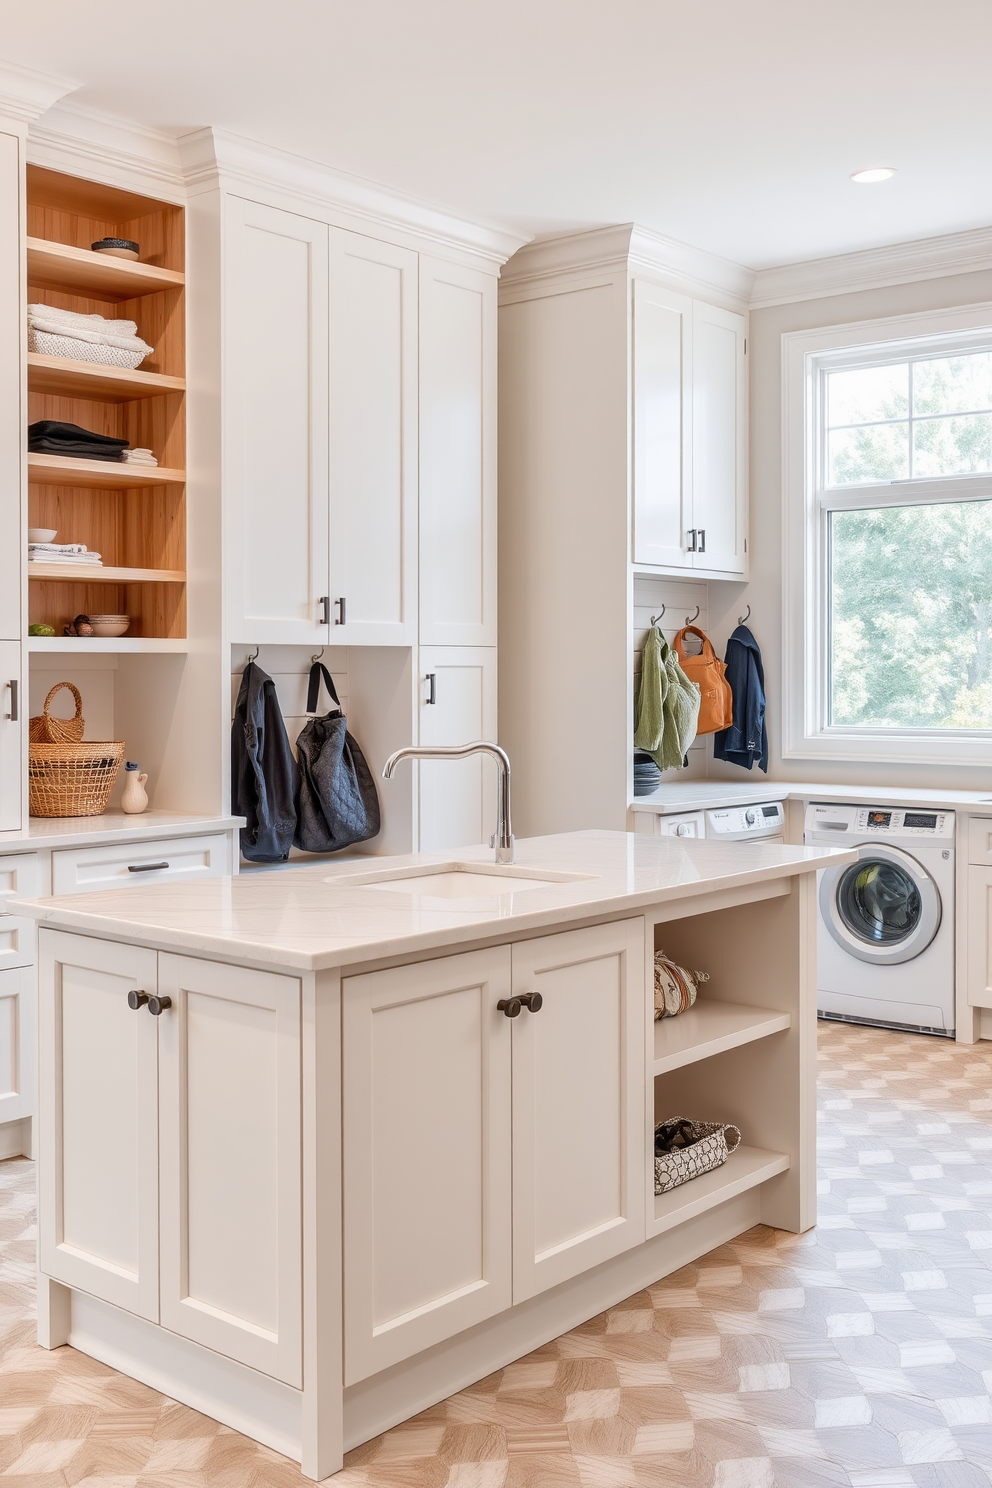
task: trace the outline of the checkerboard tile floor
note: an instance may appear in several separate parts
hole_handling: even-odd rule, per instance
[[[759,1228],[348,1455],[339,1488],[853,1488],[989,1488],[992,1467],[992,1045],[958,1046],[923,1037],[820,1024],[820,1223],[805,1237]],[[296,1465],[66,1347],[48,1354],[33,1345],[33,1165],[17,1159],[0,1165],[0,1481],[29,1488],[207,1488],[302,1488]]]

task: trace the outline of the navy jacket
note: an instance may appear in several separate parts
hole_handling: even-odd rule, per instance
[[[748,628],[740,624],[729,639],[725,659],[727,667],[726,677],[733,693],[733,721],[729,728],[717,732],[714,737],[714,757],[733,763],[750,770],[756,758],[761,770],[767,773],[768,751],[765,718],[766,704],[761,656],[757,642]]]
[[[253,862],[279,862],[288,859],[297,823],[296,800],[297,772],[272,678],[252,661],[244,668],[232,726],[232,814],[247,817],[247,826],[240,831],[242,855]]]

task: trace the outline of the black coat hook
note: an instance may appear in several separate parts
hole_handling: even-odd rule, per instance
[[[751,607],[748,603],[746,614],[744,616],[738,617],[738,625],[743,626],[751,616]]]

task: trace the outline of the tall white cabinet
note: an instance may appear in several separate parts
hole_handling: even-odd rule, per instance
[[[538,242],[520,250],[502,271],[500,291],[500,733],[514,763],[516,828],[522,836],[585,828],[626,829],[632,793],[634,682],[644,621],[635,629],[635,582],[682,580],[686,587],[686,615],[697,604],[701,583],[747,579],[747,285],[732,267],[627,225]]]
[[[204,152],[200,189],[190,206],[193,264],[208,274],[222,263],[223,298],[217,343],[201,348],[221,371],[220,463],[223,517],[224,612],[232,646],[300,646],[298,660],[280,651],[282,666],[300,669],[324,646],[340,647],[348,669],[349,723],[376,773],[392,749],[420,742],[455,744],[496,735],[496,388],[497,272],[513,244],[459,239],[465,228],[440,220],[405,226],[384,198],[381,218],[343,203],[332,173],[315,173],[299,197],[230,168],[223,139],[207,131],[188,150]],[[397,851],[465,845],[487,838],[494,826],[495,788],[484,764],[418,767],[399,788],[383,791],[384,833],[368,849]]]

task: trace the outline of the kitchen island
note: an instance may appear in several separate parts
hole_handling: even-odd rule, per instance
[[[494,865],[485,849],[309,866],[283,872],[23,902],[40,927],[39,1342],[79,1349],[296,1459],[314,1480],[338,1471],[344,1452],[605,1309],[760,1221],[798,1232],[815,1222],[815,871],[854,853],[585,832],[518,842],[515,865]],[[723,1167],[657,1197],[653,1185],[653,1125],[669,1115],[736,1123],[744,1141]],[[694,1008],[676,1019],[652,1021],[655,950],[709,974]]]

